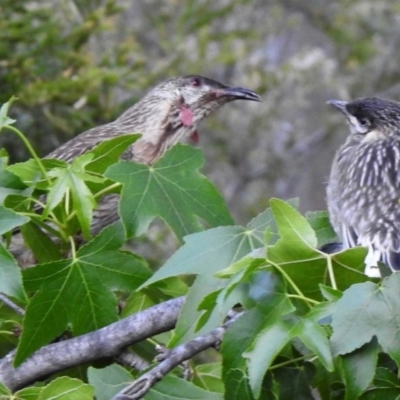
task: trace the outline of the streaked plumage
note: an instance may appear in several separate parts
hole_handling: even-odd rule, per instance
[[[327,189],[327,201],[332,225],[346,248],[362,245],[368,248],[368,254],[366,258],[366,274],[370,276],[379,276],[378,261],[386,263],[392,271],[400,271],[400,107],[400,103],[378,98],[362,98],[350,102],[330,101],[329,103],[341,111],[346,117],[350,127],[350,134],[346,141],[337,152],[334,159]]]
[[[54,158],[70,162],[76,157],[91,149],[101,142],[126,133],[141,133],[141,137],[125,151],[122,158],[150,165],[162,156],[166,150],[179,141],[191,137],[197,137],[197,126],[201,121],[224,104],[239,99],[257,101],[261,101],[260,97],[253,91],[238,87],[230,87],[213,80],[195,75],[190,75],[168,79],[151,90],[138,102],[113,122],[91,129],[77,136],[51,153],[45,158]],[[90,234],[95,235],[106,226],[118,219],[118,195],[110,194],[103,197],[94,213]],[[18,247],[14,247],[14,255],[18,258]],[[26,264],[24,260],[20,263]]]

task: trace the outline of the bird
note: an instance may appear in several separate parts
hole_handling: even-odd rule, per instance
[[[133,133],[141,134],[140,138],[134,143],[122,154],[120,158],[151,166],[172,146],[177,143],[191,138],[194,143],[198,141],[198,124],[212,113],[225,104],[235,100],[262,101],[260,96],[253,91],[242,87],[229,86],[212,79],[197,75],[187,75],[167,79],[153,88],[140,100],[112,122],[85,131],[59,147],[44,158],[61,160],[69,162],[104,141],[124,134]],[[115,194],[107,194],[101,198],[94,213],[90,230],[91,236],[95,236],[105,227],[119,219],[118,206],[119,196]]]
[[[379,260],[387,265],[393,273],[400,270],[400,102],[375,97],[367,97],[350,101],[332,100],[327,102],[345,115],[350,129],[350,134],[335,154],[327,186],[327,203],[331,223],[336,233],[343,242],[344,249],[359,246],[367,247],[368,251],[365,261],[365,274],[371,277],[380,277]]]

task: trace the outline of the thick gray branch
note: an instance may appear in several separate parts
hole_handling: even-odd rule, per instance
[[[237,314],[222,326],[215,329],[205,335],[192,340],[173,349],[167,353],[166,358],[151,370],[144,374],[125,388],[112,398],[112,400],[134,400],[141,399],[155,384],[166,376],[171,370],[184,361],[189,359],[200,352],[219,343],[224,333],[229,326],[240,317],[243,313]]]
[[[15,352],[11,352],[0,361],[0,381],[10,389],[15,390],[24,387],[37,380],[42,379],[56,372],[102,358],[117,356],[124,349],[128,346],[160,333],[173,329],[184,301],[184,297],[180,297],[165,302],[128,317],[96,331],[68,340],[51,344],[42,348],[36,352],[16,369],[12,365]]]

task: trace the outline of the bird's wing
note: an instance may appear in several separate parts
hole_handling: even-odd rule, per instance
[[[120,134],[113,123],[102,125],[103,126],[96,127],[84,132],[65,143],[49,154],[44,158],[51,158],[70,162],[77,157],[94,148],[98,144],[103,141],[111,138]]]
[[[356,246],[359,245],[358,240],[358,235],[354,229],[348,225],[342,224],[342,236],[344,247],[345,248],[351,248]]]
[[[391,251],[387,251],[382,253],[382,257],[381,258],[382,260],[393,272],[400,271],[400,252]]]

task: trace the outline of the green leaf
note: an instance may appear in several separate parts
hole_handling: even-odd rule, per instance
[[[223,383],[221,379],[222,371],[222,365],[219,363],[208,363],[206,364],[200,364],[195,367],[195,374],[193,374],[193,383],[202,388],[211,392],[224,393],[224,388]]]
[[[224,201],[213,184],[208,181],[198,170],[203,164],[203,158],[200,151],[189,146],[177,145],[171,148],[158,162],[151,166],[122,161],[108,169],[105,176],[124,185],[121,193],[120,208],[120,214],[126,229],[128,238],[144,233],[153,219],[157,216],[161,218],[172,228],[179,240],[185,235],[202,230],[199,218],[212,226],[227,225],[232,223],[232,219],[229,214]]]
[[[184,274],[213,274],[232,265],[256,249],[263,245],[258,236],[260,231],[255,230],[251,230],[238,226],[229,226],[225,227],[212,228],[206,231],[186,236],[184,239],[185,244],[145,283],[146,286],[154,282],[169,277]]]
[[[71,164],[64,168],[55,168],[48,172],[48,176],[56,179],[48,192],[46,206],[43,212],[43,217],[46,217],[62,200],[66,196],[71,194],[74,208],[78,217],[84,238],[87,239],[90,237],[90,227],[93,210],[96,206],[95,198],[84,181],[99,183],[104,181],[104,179],[90,174],[85,171],[86,164],[89,164],[94,155],[90,153],[84,154],[74,159]]]
[[[274,370],[273,373],[275,379],[279,385],[279,400],[293,400],[294,398],[299,399],[310,400],[315,398],[312,392],[311,384],[307,375],[307,371],[303,368],[284,367]],[[295,397],[292,395],[295,394]]]
[[[316,248],[317,242],[316,235],[304,217],[283,201],[271,199],[271,205],[276,221],[280,238],[275,245],[267,247],[267,260],[273,265],[283,270],[303,293],[312,298],[321,299],[320,284],[328,285],[343,290],[352,284],[369,280],[363,273],[364,268],[365,248],[354,248],[338,253],[330,255],[321,252]]]
[[[297,336],[302,341],[305,346],[309,349],[316,355],[317,355],[320,361],[327,370],[332,372],[334,369],[333,361],[329,341],[327,337],[327,332],[318,324],[311,319],[305,318],[300,318],[297,322],[295,327],[292,333],[293,336]]]
[[[37,188],[41,189],[45,189],[48,187],[48,183],[42,174],[42,172],[37,162],[33,159],[30,159],[25,162],[20,163],[16,163],[7,167],[7,171],[11,172],[13,174],[21,179],[25,184],[30,185],[34,184]],[[58,168],[65,168],[69,165],[65,162],[60,160],[50,159],[42,159],[41,161],[46,171]]]
[[[398,376],[391,371],[386,368],[380,367],[378,367],[374,378],[374,385],[384,387],[384,386],[389,387],[395,387],[400,388],[400,380]]]
[[[128,316],[136,313],[155,305],[155,301],[151,297],[146,294],[142,293],[133,292],[124,303],[125,303],[123,308],[121,312],[121,318],[124,318]]]
[[[10,194],[18,194],[22,192],[26,187],[19,177],[12,173],[7,170],[8,156],[4,157],[0,157],[0,205],[3,205],[6,197]]]
[[[374,378],[376,365],[378,356],[378,349],[376,340],[372,340],[372,341],[351,353],[340,357],[340,371],[346,386],[346,400],[358,399],[362,393],[366,390]]]
[[[338,239],[330,223],[328,211],[315,211],[313,212],[307,212],[305,216],[308,222],[316,234],[318,241],[318,248],[328,243],[333,242]]]
[[[290,331],[291,327],[281,320],[283,316],[293,311],[295,309],[285,295],[276,295],[263,303],[259,303],[255,308],[249,311],[232,324],[224,335],[221,349],[223,356],[223,367],[225,384],[228,385],[226,379],[229,378],[228,372],[231,370],[240,370],[246,373],[246,363],[248,371],[250,384],[255,398],[259,396],[264,375],[275,357],[291,338]]]
[[[335,301],[341,298],[342,296],[342,292],[338,290],[332,288],[328,286],[321,284],[319,286],[322,294],[325,299],[329,301]]]
[[[298,245],[302,250],[317,247],[317,239],[314,231],[308,223],[306,219],[299,214],[294,208],[284,201],[277,199],[271,199],[270,204],[278,229],[279,235],[292,245],[295,249]]]
[[[63,377],[59,377],[50,382],[47,386],[41,387],[27,387],[15,393],[15,399],[28,400],[47,400],[51,399],[64,400],[92,400],[93,398],[94,392],[92,387],[78,379],[65,376]]]
[[[120,157],[127,148],[138,139],[142,135],[134,134],[124,134],[126,135],[121,135],[108,140],[103,141],[93,149],[89,152],[93,155],[93,159],[87,164],[86,169],[88,171],[95,172],[99,174],[103,174],[109,166],[114,164],[119,161]]]
[[[4,248],[3,244],[0,243],[0,292],[24,302],[28,299],[23,288],[22,283],[21,271],[12,255]]]
[[[16,366],[33,352],[59,335],[70,326],[74,334],[79,335],[99,328],[114,322],[118,317],[117,303],[113,291],[133,291],[147,279],[151,273],[140,258],[129,253],[118,251],[125,239],[123,228],[120,223],[115,223],[104,230],[95,239],[80,249],[74,259],[57,261],[45,264],[41,264],[23,271],[24,283],[27,290],[36,292],[28,306],[24,320],[24,329],[21,336],[15,360]]]
[[[271,363],[284,347],[291,340],[291,327],[282,322],[277,321],[266,329],[257,337],[256,342],[252,345],[250,350],[243,353],[243,356],[248,359],[248,366],[249,380],[255,397],[258,398],[260,394],[263,377]]]
[[[28,222],[29,218],[28,217],[22,216],[9,209],[2,206],[0,206],[0,235],[1,235],[11,230]]]
[[[398,328],[400,325],[400,274],[393,274],[383,280],[381,286],[368,282],[354,285],[344,292],[343,297],[337,301],[337,305],[332,322],[333,333],[331,339],[332,349],[334,354],[347,354],[357,349],[370,342],[375,335],[384,351],[388,353],[400,366],[400,348],[398,344],[400,341],[400,331]]]
[[[10,396],[10,398],[12,394],[10,390],[0,382],[0,396]]]
[[[224,281],[217,279],[213,276],[218,270],[225,268],[263,244],[259,240],[259,230],[234,227],[221,227],[190,235],[184,238],[185,244],[169,259],[165,265],[158,270],[143,286],[147,286],[162,279],[183,274],[200,274],[195,283],[191,288],[179,319],[171,345],[194,337],[196,322],[203,312],[198,310],[198,305],[207,295],[223,286]],[[215,315],[210,316],[209,320],[196,335],[219,326],[224,315],[216,309]]]
[[[221,314],[217,313],[209,317],[206,323],[198,330],[196,330],[197,326],[196,321],[202,316],[203,312],[198,310],[198,306],[207,295],[212,292],[219,289],[222,285],[221,281],[214,278],[210,275],[199,275],[196,279],[189,291],[184,305],[181,310],[177,324],[172,338],[168,345],[169,347],[173,347],[181,343],[186,342],[206,333],[220,325],[224,316],[221,312]]]
[[[321,364],[318,359],[312,362],[312,364],[315,369],[312,378],[312,382],[310,382],[309,386],[315,389],[318,393],[322,399],[331,399],[335,398],[343,400],[345,395],[345,390],[344,386],[341,382],[341,378],[335,369],[333,373],[327,371]],[[301,364],[298,369],[302,369]],[[303,366],[307,365],[309,363],[305,363]]]
[[[33,222],[30,222],[20,227],[20,230],[23,236],[25,244],[29,247],[38,263],[44,263],[58,260],[62,258],[59,247]]]
[[[32,387],[27,387],[18,391],[15,393],[16,399],[21,400],[38,400],[41,393],[43,389],[43,387],[34,387],[30,386]]]
[[[111,365],[100,369],[89,367],[87,374],[89,383],[94,387],[94,392],[96,400],[109,400],[126,386],[127,386],[127,382],[133,381],[133,376],[127,371],[122,367],[116,364]]]
[[[223,395],[221,394],[205,390],[185,380],[172,375],[168,375],[154,386],[146,395],[146,400],[163,400],[167,399],[182,400],[223,400]]]
[[[257,267],[266,264],[266,260],[262,258],[256,258],[252,252],[251,254],[244,257],[236,262],[232,264],[227,268],[223,270],[216,273],[215,276],[219,278],[228,278],[234,275],[242,272],[247,269]]]
[[[360,397],[360,400],[385,400],[392,399],[399,400],[400,392],[400,381],[398,377],[391,371],[385,368],[379,367],[381,368],[377,368],[373,383]]]
[[[17,120],[12,119],[7,116],[9,109],[12,103],[16,100],[17,100],[17,97],[12,96],[8,102],[3,104],[0,109],[0,130],[5,127],[13,124]]]
[[[51,382],[45,387],[41,391],[38,400],[46,400],[50,399],[65,400],[92,400],[93,398],[94,392],[92,387],[88,385],[77,379],[72,378],[65,376],[57,378]]]
[[[224,380],[225,388],[225,400],[253,400],[254,398],[250,386],[247,375],[240,369],[232,369],[227,372]]]

